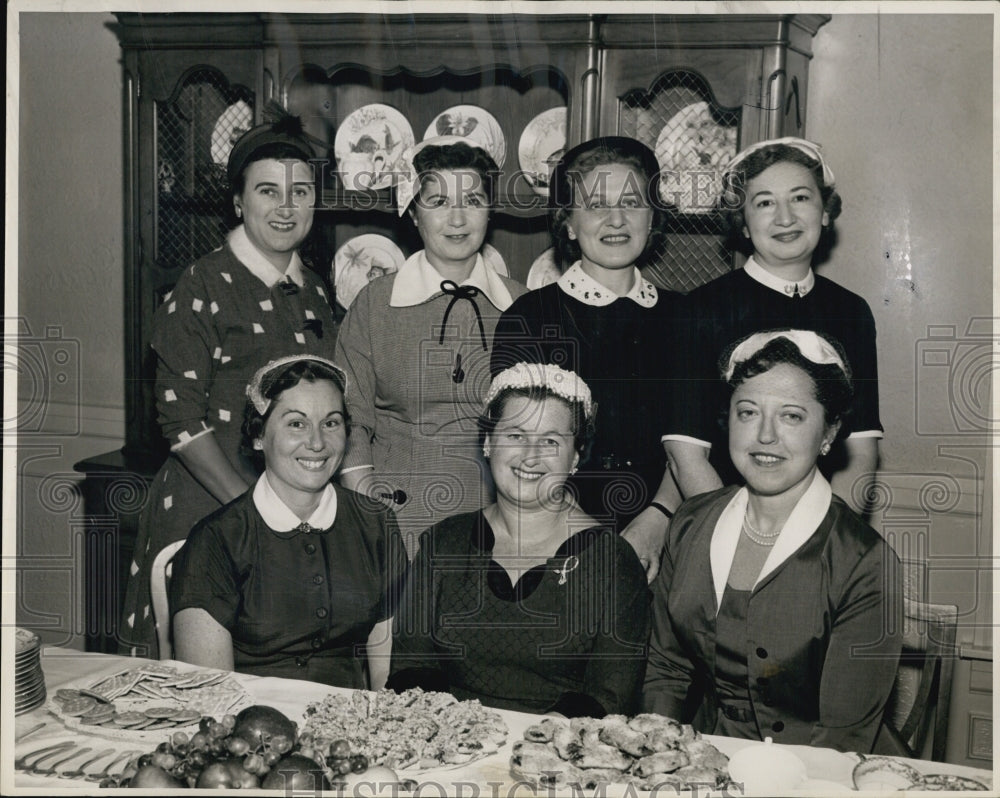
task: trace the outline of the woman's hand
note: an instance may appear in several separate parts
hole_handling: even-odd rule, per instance
[[[652,582],[656,577],[659,571],[661,555],[669,526],[669,521],[663,513],[652,507],[648,507],[633,519],[623,531],[621,536],[633,547],[646,573],[648,583]]]
[[[175,659],[196,665],[221,670],[234,671],[234,657],[231,633],[211,616],[206,610],[199,608],[188,608],[180,611],[173,617],[174,655]]]

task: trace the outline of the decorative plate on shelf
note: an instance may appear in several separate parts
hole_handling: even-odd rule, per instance
[[[526,281],[526,285],[530,290],[534,290],[559,280],[562,274],[555,261],[555,249],[550,247],[535,259],[529,270]]]
[[[506,156],[506,140],[500,124],[492,114],[480,107],[472,105],[458,105],[441,112],[430,124],[424,134],[424,139],[445,135],[456,135],[469,138],[484,148],[502,170]]]
[[[350,307],[357,295],[367,283],[381,276],[397,272],[405,260],[404,254],[394,242],[385,236],[374,234],[364,234],[352,238],[340,247],[335,254],[333,279],[338,303],[346,309]]]
[[[721,191],[723,170],[736,153],[737,127],[720,125],[713,119],[709,105],[705,100],[687,106],[674,115],[661,130],[654,149],[661,170],[660,197],[666,202],[676,206],[682,213],[706,213],[712,210]]]
[[[525,177],[535,192],[543,196],[548,196],[548,185],[551,171],[566,150],[567,107],[556,107],[547,110],[534,117],[525,128],[520,138],[518,150],[520,167]]]
[[[213,162],[223,167],[227,166],[230,153],[236,141],[253,126],[253,112],[249,105],[243,100],[239,100],[229,106],[221,113],[216,122],[211,135],[211,153]]]
[[[344,186],[348,190],[386,189],[394,183],[394,175],[402,170],[401,157],[403,152],[415,143],[413,131],[408,121],[396,108],[382,104],[368,104],[352,112],[338,127],[334,145],[336,159]]]
[[[509,270],[502,255],[491,245],[487,243],[482,247],[481,251],[485,264],[499,274],[506,277],[510,277]]]

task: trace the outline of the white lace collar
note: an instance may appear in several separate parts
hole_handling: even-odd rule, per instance
[[[620,297],[587,274],[582,268],[581,261],[576,261],[558,280],[559,287],[565,293],[585,304],[599,307],[608,305],[621,298],[627,298],[646,308],[654,307],[658,298],[657,289],[648,281],[643,278],[637,267],[632,267],[634,278],[632,287],[628,293]]]

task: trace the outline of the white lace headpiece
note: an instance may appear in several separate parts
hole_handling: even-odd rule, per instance
[[[589,421],[593,419],[596,409],[589,386],[573,371],[565,370],[556,365],[521,362],[499,373],[493,380],[487,393],[485,404],[488,407],[502,391],[509,389],[544,388],[555,395],[572,402],[580,402]]]
[[[325,358],[309,354],[299,354],[284,357],[270,361],[264,366],[257,370],[246,389],[246,395],[261,416],[265,415],[272,401],[262,395],[261,390],[263,379],[271,372],[286,365],[300,361],[311,361],[321,363],[335,371],[339,376],[344,386],[345,402],[347,381],[344,370],[333,362]]]
[[[783,337],[795,345],[804,358],[818,364],[836,364],[850,379],[850,372],[837,350],[824,338],[813,331],[794,329],[754,333],[747,337],[736,346],[730,356],[722,377],[727,382],[731,379],[736,366],[752,357],[771,341]]]

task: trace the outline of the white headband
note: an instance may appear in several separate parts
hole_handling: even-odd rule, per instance
[[[267,374],[283,366],[300,361],[310,361],[322,363],[336,372],[344,385],[345,399],[347,382],[344,370],[328,359],[310,354],[302,354],[298,355],[291,355],[270,361],[264,366],[257,370],[246,389],[246,394],[249,400],[261,416],[265,415],[272,401],[261,394],[262,381]]]
[[[488,152],[484,146],[473,139],[457,135],[443,135],[426,139],[404,151],[400,160],[400,164],[406,171],[398,174],[396,187],[397,209],[398,216],[402,216],[420,190],[420,175],[416,172],[413,161],[416,155],[427,146],[448,146],[460,143]]]
[[[722,377],[727,383],[731,378],[737,365],[751,358],[772,340],[783,338],[794,344],[802,356],[814,363],[837,365],[849,379],[850,372],[836,349],[823,337],[812,331],[794,329],[755,333],[745,338],[735,347],[730,356]]]
[[[758,142],[749,146],[735,156],[726,169],[726,173],[734,172],[739,165],[752,154],[762,149],[776,145],[784,145],[798,150],[814,160],[818,161],[822,169],[823,179],[826,187],[833,188],[835,184],[834,174],[823,157],[820,145],[802,138],[792,137],[785,137]]]
[[[521,362],[499,373],[492,381],[485,400],[485,406],[489,406],[502,391],[510,389],[543,388],[568,401],[582,403],[587,420],[593,420],[595,407],[589,387],[576,373],[551,364],[527,363]]]

